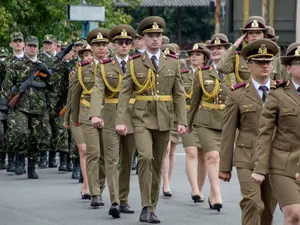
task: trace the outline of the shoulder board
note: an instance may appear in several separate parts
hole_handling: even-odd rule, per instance
[[[191,72],[190,71],[190,70],[183,68],[182,67],[181,72],[182,74],[187,73]]]
[[[241,51],[236,51],[236,54],[240,55]]]
[[[101,64],[105,64],[113,61],[111,60],[113,59],[108,58],[100,61]]]
[[[87,61],[81,61],[83,62],[79,62],[79,66],[84,66],[89,64],[91,62]]]
[[[280,80],[276,80],[275,83],[270,87],[273,89],[275,89],[279,87],[287,86],[289,83],[286,81]]]
[[[246,86],[247,84],[247,82],[240,82],[242,83],[238,83],[230,87],[231,90],[233,91],[242,87]]]
[[[141,54],[136,54],[131,56],[130,55],[129,59],[133,59],[137,58],[141,56]]]
[[[175,55],[169,53],[165,55],[171,57],[173,57],[171,58],[177,59],[179,58]]]
[[[209,70],[210,68],[210,66],[204,66],[202,67],[198,67],[202,70]]]

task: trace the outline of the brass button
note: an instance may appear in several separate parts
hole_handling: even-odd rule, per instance
[[[159,93],[159,90],[157,90],[157,93]]]

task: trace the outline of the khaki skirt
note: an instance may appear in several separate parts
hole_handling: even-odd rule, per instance
[[[202,147],[198,137],[195,129],[192,129],[194,130],[190,133],[186,133],[181,136],[184,149],[186,147],[196,147],[200,149],[202,149]]]
[[[82,144],[86,143],[85,142],[82,130],[82,128],[80,127],[71,126],[71,132],[77,145]]]
[[[202,146],[202,150],[205,152],[216,151],[220,152],[221,135],[222,131],[220,130],[216,130],[203,127],[193,127],[193,130],[192,135],[194,135],[196,140],[198,139]]]
[[[289,205],[296,204],[300,204],[300,182],[295,180],[295,178],[288,177],[283,175],[273,174],[268,174],[268,175],[273,192],[279,204],[280,208],[282,208]]]
[[[179,144],[182,143],[182,140],[178,132],[177,133],[177,129],[174,127],[173,127],[170,133],[170,141],[175,144]]]

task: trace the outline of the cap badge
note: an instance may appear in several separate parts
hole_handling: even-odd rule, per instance
[[[265,44],[261,44],[261,46],[258,51],[259,54],[266,54],[267,53],[267,49]]]
[[[295,56],[300,56],[300,46],[298,46],[295,52]]]
[[[195,50],[199,49],[199,48],[198,44],[194,44],[193,49],[191,50]]]
[[[128,36],[127,33],[126,29],[123,29],[121,33],[121,36]]]
[[[217,36],[215,40],[214,39],[214,44],[221,44],[221,42],[219,38]]]
[[[251,28],[259,28],[259,24],[258,24],[257,20],[254,20],[251,25]]]
[[[159,29],[159,27],[157,23],[158,22],[154,22],[152,28],[155,29]]]
[[[99,32],[97,36],[97,39],[103,39],[103,35]]]

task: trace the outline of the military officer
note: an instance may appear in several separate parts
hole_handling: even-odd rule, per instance
[[[8,114],[7,121],[8,129],[6,133],[7,148],[17,150],[16,159],[16,163],[15,174],[18,175],[25,173],[25,157],[27,154],[28,160],[28,179],[38,179],[38,176],[35,171],[35,165],[37,158],[38,151],[37,147],[44,149],[49,143],[51,135],[51,130],[49,124],[49,116],[47,112],[47,103],[46,90],[50,85],[51,73],[42,63],[37,61],[38,47],[38,38],[31,36],[26,39],[25,53],[26,53],[24,68],[24,71],[9,69],[2,84],[1,91],[1,95],[2,101],[7,101],[7,102],[13,86],[16,86],[16,98],[9,99],[10,108]],[[25,89],[19,89],[26,81],[30,83],[29,86],[21,87]],[[35,71],[39,71],[43,73],[33,72]]]
[[[222,34],[216,34],[212,36],[210,44],[205,46],[209,48],[211,62],[212,62],[211,66],[197,68],[194,80],[193,94],[190,102],[191,106],[188,115],[188,123],[189,131],[196,130],[193,134],[200,140],[204,154],[204,159],[211,186],[211,195],[208,200],[210,209],[221,211],[222,206],[222,201],[220,187],[220,182],[218,177],[219,165],[219,156],[222,127],[222,123],[224,115],[225,101],[230,86],[235,83],[235,77],[233,73],[229,74],[222,74],[216,70],[218,64],[221,58],[225,53],[230,44],[226,35]],[[202,191],[202,186],[198,188]],[[203,49],[206,49],[203,44]]]
[[[242,198],[240,205],[242,212],[242,225],[262,224],[271,225],[274,211],[276,206],[276,201],[272,196],[272,190],[268,178],[261,186],[256,184],[250,179],[254,166],[254,154],[258,132],[259,121],[266,96],[274,82],[270,78],[271,68],[273,57],[277,54],[279,50],[276,44],[270,40],[266,39],[260,39],[249,44],[242,50],[241,55],[247,61],[252,77],[249,82],[241,83],[232,86],[227,99],[226,104],[221,144],[219,178],[229,183],[231,177],[231,173],[233,165],[236,167],[241,190]],[[239,133],[235,143],[236,132],[237,128]],[[234,143],[236,146],[234,150]]]
[[[254,172],[251,176],[252,180],[261,186],[269,179],[274,194],[284,215],[284,224],[291,225],[299,224],[300,218],[300,183],[296,179],[295,175],[299,172],[300,156],[300,137],[299,133],[300,119],[300,53],[300,43],[293,43],[287,49],[286,55],[281,57],[282,62],[287,68],[287,70],[290,74],[290,80],[278,83],[271,87],[271,90],[264,104],[259,126],[259,133],[257,141],[257,146],[255,152]]]
[[[186,119],[185,103],[184,96],[183,85],[180,73],[179,62],[177,58],[171,55],[162,53],[160,49],[162,42],[162,34],[165,28],[165,22],[163,18],[155,16],[151,16],[146,18],[140,22],[138,29],[138,33],[143,36],[146,46],[146,51],[142,54],[131,57],[125,77],[123,79],[119,95],[119,99],[116,124],[116,129],[119,134],[126,135],[128,130],[126,124],[129,116],[128,103],[133,94],[135,93],[135,102],[133,106],[133,114],[132,119],[133,123],[135,140],[138,152],[139,170],[139,181],[142,203],[143,208],[139,219],[141,222],[160,223],[160,221],[155,214],[159,193],[164,154],[168,144],[171,130],[173,126],[173,115],[176,114],[178,126],[177,130],[181,134],[185,133]]]
[[[93,126],[90,120],[90,100],[96,76],[99,76],[100,70],[99,61],[104,60],[108,52],[107,46],[109,42],[108,37],[109,30],[102,28],[96,28],[88,33],[87,41],[91,46],[94,58],[91,62],[82,62],[75,71],[71,104],[71,109],[72,121],[74,126],[80,126],[82,129],[86,146],[86,165],[89,187],[92,196],[91,207],[96,207],[103,206],[104,202],[102,199],[102,195],[105,185],[105,173],[104,152],[102,134],[102,129]]]
[[[219,72],[226,74],[235,73],[237,82],[239,83],[242,82],[250,80],[250,73],[247,65],[245,60],[240,56],[240,52],[237,50],[244,40],[248,44],[256,40],[261,39],[267,36],[267,29],[264,18],[259,16],[252,16],[247,19],[245,27],[240,29],[243,35],[238,39],[236,41],[227,51],[225,55],[223,56],[218,64],[217,68]],[[274,59],[272,67],[271,79],[277,80],[282,79],[281,70],[281,65],[280,60]]]
[[[105,162],[107,179],[112,206],[110,207],[109,214],[114,218],[120,218],[120,212],[125,213],[134,213],[128,203],[128,196],[130,189],[130,178],[133,153],[135,150],[135,144],[131,119],[131,116],[128,117],[126,125],[128,129],[127,136],[118,135],[115,130],[117,113],[118,97],[121,85],[122,79],[126,71],[126,65],[129,58],[128,54],[135,35],[134,29],[128,25],[120,25],[113,27],[109,34],[109,41],[113,43],[116,55],[111,59],[104,60],[100,62],[100,68],[101,72],[99,77],[96,77],[95,85],[92,93],[90,113],[91,117],[91,121],[94,127],[98,127],[102,119],[104,123],[103,133]],[[134,100],[133,98],[128,104],[133,104]],[[120,159],[120,167],[118,172],[118,163]],[[105,103],[102,110],[102,104],[103,100]]]

